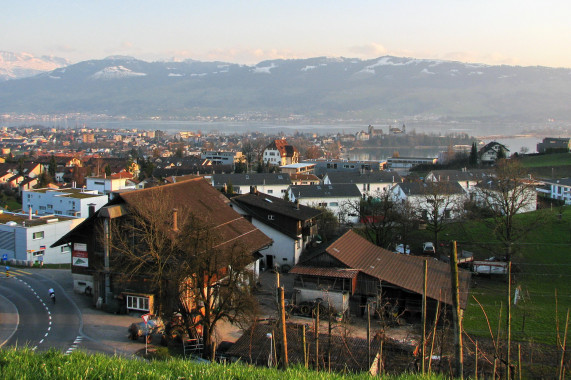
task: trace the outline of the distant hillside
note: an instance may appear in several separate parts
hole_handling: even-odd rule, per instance
[[[66,66],[70,63],[62,58],[48,56],[36,57],[27,53],[16,53],[0,51],[0,82],[6,80],[23,78],[33,76],[43,72],[51,71],[57,68]]]
[[[76,112],[133,117],[154,117],[233,116],[241,114],[257,114],[284,117],[294,114],[317,120],[368,120],[411,117],[459,120],[543,122],[549,119],[571,121],[571,69],[539,67],[494,66],[446,61],[424,60],[386,56],[371,60],[320,57],[308,59],[264,61],[252,66],[220,62],[147,62],[128,57],[112,57],[102,60],[85,61],[28,78],[0,82],[0,112],[50,114]]]

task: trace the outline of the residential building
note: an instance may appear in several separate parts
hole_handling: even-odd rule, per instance
[[[437,158],[417,157],[392,157],[387,159],[387,169],[401,172],[405,172],[418,165],[432,165],[437,162]]]
[[[290,186],[289,190],[289,197],[290,201],[297,202],[304,205],[312,207],[324,207],[330,210],[333,214],[337,216],[341,222],[352,223],[359,223],[359,216],[352,211],[355,207],[346,207],[350,203],[360,202],[361,198],[361,193],[355,184],[338,184],[336,185],[312,185]]]
[[[384,192],[389,190],[397,183],[402,182],[402,178],[398,173],[390,171],[380,171],[376,172],[363,173],[353,172],[348,173],[336,172],[326,173],[323,179],[323,185],[335,184],[356,184],[363,198],[380,196]]]
[[[86,187],[88,190],[92,190],[96,191],[100,193],[107,194],[121,190],[133,190],[136,188],[136,184],[132,181],[133,175],[125,171],[107,176],[106,175],[98,176],[86,177]]]
[[[537,189],[538,192],[546,197],[551,199],[563,201],[567,205],[571,205],[571,178],[559,178],[561,179],[545,180],[543,182],[544,185]]]
[[[291,175],[296,174],[311,174],[314,172],[315,164],[311,163],[301,162],[303,163],[298,163],[287,165],[280,166],[280,171],[283,173],[287,173]]]
[[[425,177],[425,181],[436,182],[457,182],[467,193],[471,194],[474,190],[476,185],[483,180],[487,180],[493,177],[493,173],[489,170],[475,169],[467,169],[465,168],[461,170],[434,170],[429,172]]]
[[[509,149],[504,145],[494,141],[487,144],[479,150],[478,155],[480,162],[486,164],[491,164],[495,163],[501,151],[505,155],[503,156],[508,157]]]
[[[108,202],[108,196],[95,190],[88,190],[81,188],[71,188],[55,189],[44,188],[38,189],[24,190],[22,196],[22,209],[26,211],[30,210],[37,215],[61,215],[65,216],[85,218],[89,215],[90,207],[92,207],[91,212],[96,211]]]
[[[284,197],[288,188],[291,184],[291,180],[289,174],[285,173],[237,173],[233,174],[214,174],[210,176],[211,185],[219,190],[229,192],[231,186],[233,194],[244,194],[249,192],[251,187],[255,187],[258,192],[278,197]]]
[[[444,182],[440,183],[434,182],[404,182],[402,183],[397,183],[391,190],[395,199],[403,204],[407,202],[417,211],[419,217],[425,220],[429,220],[435,216],[441,216],[447,219],[454,219],[458,217],[462,214],[462,205],[468,198],[467,194],[458,182]],[[433,211],[438,211],[436,215]]]
[[[265,258],[264,263],[261,262],[261,269],[271,269],[276,268],[286,272],[298,262],[301,254],[317,234],[316,218],[323,212],[317,209],[258,192],[253,189],[250,193],[237,196],[231,198],[231,204],[236,211],[247,218],[250,222],[267,236],[271,238],[274,243],[262,252]]]
[[[272,141],[264,150],[262,157],[262,163],[271,165],[280,166],[294,164],[299,162],[299,154],[298,149],[288,143],[286,139],[282,139]]]
[[[154,312],[153,306],[154,292],[147,281],[124,282],[122,268],[115,268],[111,271],[110,264],[118,253],[110,243],[109,226],[115,225],[125,229],[132,228],[131,209],[145,203],[160,199],[162,209],[173,211],[163,223],[172,226],[175,232],[179,223],[179,210],[181,215],[191,214],[203,221],[212,225],[220,239],[217,246],[221,250],[230,250],[236,247],[244,247],[253,258],[250,267],[254,281],[257,279],[259,265],[258,260],[263,256],[258,252],[270,245],[273,241],[229,206],[229,200],[202,178],[197,178],[166,185],[120,193],[106,205],[91,215],[82,223],[54,244],[71,244],[73,261],[72,272],[75,292],[90,294],[93,298],[93,303],[103,307],[112,309],[116,304],[116,297],[122,294],[127,300],[127,309],[143,312]]]
[[[83,221],[83,219],[50,215],[44,216],[37,216],[30,213],[23,214],[0,212],[0,256],[6,255],[8,260],[16,260],[20,264],[30,264],[34,262],[42,262],[46,264],[69,264],[71,260],[71,249],[63,243],[56,246],[51,245]]]
[[[246,159],[242,152],[222,151],[205,151],[200,154],[202,159],[210,160],[213,165],[227,165],[234,166],[236,163],[245,162]]]
[[[514,212],[510,210],[516,210],[516,213],[523,213],[537,210],[537,193],[536,188],[539,183],[529,179],[524,179],[501,181],[495,178],[480,182],[476,187],[474,200],[484,207],[488,207],[499,213],[505,213],[508,208],[510,213]]]
[[[358,172],[363,173],[383,170],[383,162],[375,161],[359,161],[337,160],[306,160],[302,163],[310,163],[315,165],[313,173],[322,178],[326,173],[335,172]]]
[[[542,142],[537,144],[537,153],[560,152],[569,152],[571,148],[570,138],[554,138],[548,137],[544,138]]]
[[[317,185],[321,183],[321,180],[316,175],[312,174],[290,174],[290,177],[292,185]]]

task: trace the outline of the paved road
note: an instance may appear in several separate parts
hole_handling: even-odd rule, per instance
[[[17,309],[16,328],[7,341],[4,342],[4,346],[14,346],[21,347],[26,346],[39,351],[47,350],[53,348],[66,352],[71,352],[83,339],[80,333],[81,319],[79,311],[74,303],[65,293],[58,283],[44,276],[40,272],[23,268],[12,268],[10,278],[2,272],[0,279],[0,294]],[[54,288],[57,302],[53,303],[48,294],[48,288]]]

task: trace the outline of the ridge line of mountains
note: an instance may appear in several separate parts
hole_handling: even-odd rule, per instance
[[[545,123],[550,120],[566,123],[571,122],[571,68],[530,67],[476,64],[446,61],[385,56],[369,60],[322,57],[300,59],[263,61],[255,65],[245,65],[223,62],[205,62],[190,60],[179,62],[148,62],[130,57],[117,56],[71,64],[55,57],[45,57],[47,70],[36,69],[5,75],[7,63],[15,67],[13,60],[18,58],[10,53],[0,52],[0,114],[56,114],[75,113],[142,118],[157,118],[233,117],[237,115],[248,118],[298,118],[315,122],[337,120],[371,120],[409,118],[456,121],[497,121]],[[36,58],[27,56],[27,62],[38,62]]]

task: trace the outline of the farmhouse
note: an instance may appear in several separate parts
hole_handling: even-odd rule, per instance
[[[218,250],[239,245],[247,248],[252,257],[251,267],[255,279],[257,275],[257,261],[261,256],[258,251],[270,245],[273,241],[230,207],[228,199],[211,186],[202,177],[190,180],[147,189],[137,190],[117,194],[109,203],[91,215],[81,224],[57,241],[54,245],[71,244],[73,261],[72,272],[75,292],[91,294],[93,298],[93,303],[99,306],[114,307],[118,296],[122,294],[126,297],[128,309],[152,313],[153,291],[145,281],[124,283],[121,268],[111,268],[110,264],[117,253],[113,249],[109,232],[113,224],[125,229],[134,228],[129,216],[131,207],[159,200],[165,210],[188,210],[194,215],[211,224],[219,236]],[[178,222],[177,212],[170,213],[169,220],[164,220],[161,224],[172,225],[174,231]]]
[[[352,315],[363,316],[366,305],[372,303],[379,307],[388,301],[395,313],[413,315],[420,312],[423,284],[424,262],[428,264],[427,293],[429,300],[429,308],[435,307],[437,302],[452,305],[450,265],[439,261],[415,256],[401,255],[386,250],[373,244],[353,231],[349,231],[324,250],[301,260],[290,272],[296,275],[294,282],[295,298],[296,305],[319,298],[333,306],[337,311],[348,312]],[[460,305],[464,310],[467,304],[470,275],[468,271],[460,270],[459,276],[460,290]]]

